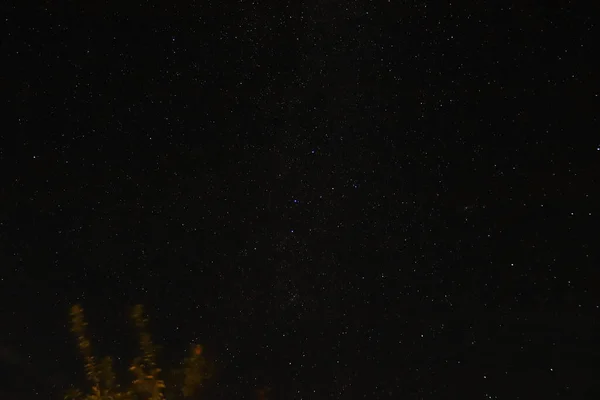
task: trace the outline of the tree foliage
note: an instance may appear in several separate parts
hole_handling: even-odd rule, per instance
[[[209,367],[203,353],[202,345],[190,345],[189,354],[183,361],[183,368],[173,369],[169,375],[172,379],[168,384],[160,377],[162,370],[157,366],[156,353],[156,348],[148,331],[148,321],[142,305],[134,306],[131,313],[131,318],[138,332],[140,355],[133,360],[129,369],[133,376],[129,386],[125,389],[118,384],[113,368],[113,361],[111,357],[105,357],[98,363],[92,352],[91,344],[86,332],[87,323],[85,321],[83,308],[79,305],[74,305],[71,309],[71,329],[77,340],[77,345],[84,362],[86,376],[89,386],[86,391],[74,388],[70,389],[65,395],[65,400],[162,400],[166,399],[165,394],[168,393],[168,399],[192,400],[198,398],[202,385],[206,379],[210,377]]]

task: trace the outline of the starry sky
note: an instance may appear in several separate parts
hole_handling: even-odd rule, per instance
[[[220,369],[205,390],[205,399],[253,399],[257,388],[269,386],[274,399],[476,399],[583,398],[600,392],[598,228],[600,209],[599,65],[595,65],[596,6],[510,2],[494,6],[487,2],[325,1],[308,4],[300,1],[166,2],[139,6],[96,2],[3,6],[0,86],[7,112],[0,137],[0,366],[5,394],[58,396],[69,383],[80,382],[84,371],[68,326],[68,307],[80,302],[86,311],[96,352],[116,356],[122,375],[135,351],[135,337],[127,323],[127,306],[144,303],[165,366],[182,358],[189,343],[201,343]]]

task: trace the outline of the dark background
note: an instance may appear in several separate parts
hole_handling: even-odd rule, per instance
[[[68,306],[79,302],[84,306],[97,353],[115,355],[125,381],[127,364],[135,353],[135,335],[127,323],[127,307],[139,302],[146,305],[165,366],[180,359],[191,342],[202,343],[220,370],[206,389],[206,399],[256,398],[255,389],[269,385],[274,399],[586,398],[600,393],[598,229],[600,161],[598,65],[594,65],[599,9],[570,2],[463,2],[392,2],[322,1],[209,2],[119,5],[96,1],[3,5],[0,91],[6,95],[0,150],[0,378],[5,399],[57,395],[70,383],[81,383],[84,369],[68,327]]]

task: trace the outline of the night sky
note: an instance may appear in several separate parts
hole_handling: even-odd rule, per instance
[[[507,2],[491,7],[490,2],[328,1],[309,3],[299,1],[177,2],[139,6],[90,1],[3,6],[0,79],[5,111],[0,146],[0,368],[3,398],[61,397],[61,390],[83,378],[83,365],[69,329],[69,306],[83,304],[97,355],[115,355],[124,381],[137,341],[127,321],[128,306],[143,303],[165,367],[181,359],[190,343],[201,343],[219,371],[205,388],[205,399],[255,399],[257,387],[271,387],[272,399],[480,399],[585,398],[600,394],[600,265],[597,255],[600,206],[600,67],[595,64],[598,7],[565,2]]]

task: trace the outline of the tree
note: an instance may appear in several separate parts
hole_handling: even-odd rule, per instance
[[[99,365],[97,364],[91,350],[91,345],[89,340],[86,335],[86,331],[87,323],[85,322],[83,309],[80,305],[76,305],[71,308],[71,331],[75,334],[79,350],[84,360],[87,381],[91,384],[90,392],[86,394],[79,390],[74,388],[70,389],[65,396],[65,399],[76,400],[125,400],[131,398],[131,393],[127,392],[121,392],[116,382],[112,366],[112,359],[108,357],[103,358]]]
[[[65,395],[65,400],[165,400],[165,393],[169,393],[168,399],[182,400],[198,398],[200,388],[205,380],[211,377],[210,369],[203,355],[203,349],[201,345],[191,345],[188,356],[184,360],[182,369],[173,369],[170,375],[171,379],[168,386],[159,376],[162,370],[157,366],[156,357],[156,348],[147,329],[148,320],[141,305],[137,305],[132,309],[131,316],[139,335],[140,356],[134,359],[129,369],[134,376],[129,389],[123,390],[118,384],[113,368],[112,357],[105,357],[98,364],[92,353],[90,342],[86,335],[86,324],[83,309],[80,305],[76,305],[71,308],[71,331],[75,334],[79,351],[83,358],[87,379],[90,385],[87,393],[75,388],[70,389]]]
[[[165,385],[164,381],[158,378],[161,369],[156,366],[156,360],[155,349],[150,335],[146,329],[148,320],[144,317],[143,306],[137,305],[133,308],[132,317],[136,327],[139,331],[140,339],[140,349],[143,356],[135,358],[129,370],[136,376],[133,385],[136,393],[140,394],[142,398],[150,400],[163,400]]]

